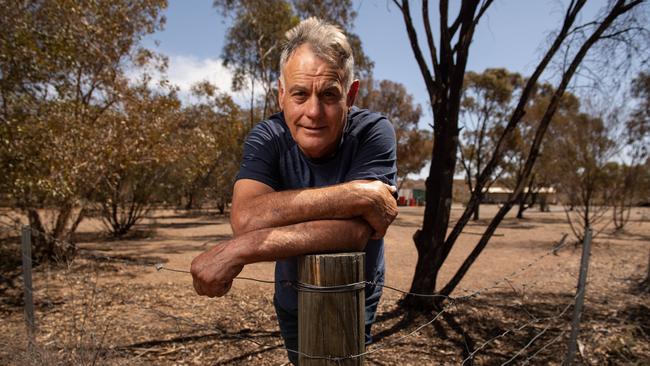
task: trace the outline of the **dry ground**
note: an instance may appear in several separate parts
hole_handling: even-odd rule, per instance
[[[19,236],[15,233],[0,233],[0,325],[0,364],[160,364],[279,365],[286,362],[272,304],[272,285],[237,280],[228,296],[210,300],[194,295],[189,274],[156,270],[152,264],[163,263],[167,268],[187,270],[193,257],[217,241],[231,236],[227,218],[210,212],[158,210],[142,223],[133,237],[116,241],[103,236],[99,220],[84,221],[77,237],[81,251],[77,260],[66,266],[39,265],[34,272],[37,333],[35,349],[27,353],[20,275]],[[483,365],[503,364],[560,364],[565,352],[580,257],[580,249],[568,244],[556,255],[550,254],[555,243],[569,230],[561,207],[553,207],[550,214],[529,210],[524,221],[508,216],[453,296],[469,294],[482,289],[476,296],[447,308],[447,312],[415,335],[405,336],[433,318],[433,314],[409,318],[396,306],[401,294],[385,289],[374,332],[377,343],[368,349],[377,351],[365,357],[368,365],[462,364],[465,347],[475,350],[474,362]],[[650,208],[634,209],[631,221],[623,233],[612,234],[609,229],[594,240],[578,359],[583,364],[611,364],[650,365],[650,298],[633,289],[645,274],[650,246]],[[422,208],[403,208],[386,236],[387,285],[408,289],[417,257],[410,237],[421,223]],[[477,241],[488,220],[482,220],[467,227],[441,273],[440,284],[450,277]],[[261,263],[246,267],[241,275],[263,279],[273,279],[273,264]],[[496,206],[483,206],[481,215],[488,217],[496,212]],[[460,215],[462,207],[453,207],[452,220]]]

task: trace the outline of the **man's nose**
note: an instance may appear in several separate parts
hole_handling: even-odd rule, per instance
[[[306,105],[306,115],[311,119],[316,119],[316,120],[320,118],[322,114],[322,103],[318,97],[318,95],[314,94],[307,100]]]

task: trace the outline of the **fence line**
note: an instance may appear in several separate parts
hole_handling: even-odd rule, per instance
[[[183,322],[196,330],[216,330],[225,335],[253,343],[263,347],[281,348],[289,352],[295,353],[311,359],[324,359],[334,362],[339,362],[343,360],[361,357],[377,352],[414,335],[437,320],[452,307],[457,307],[459,303],[467,301],[485,292],[500,286],[505,282],[512,286],[509,280],[519,275],[529,269],[537,263],[555,252],[566,244],[562,243],[560,246],[556,246],[550,251],[540,256],[504,278],[494,282],[491,286],[487,286],[474,291],[467,295],[456,297],[434,294],[422,294],[414,293],[390,286],[383,283],[376,283],[372,281],[364,281],[363,284],[383,287],[407,295],[430,298],[434,297],[444,297],[448,303],[430,320],[418,326],[412,331],[397,338],[378,344],[373,344],[371,349],[359,354],[342,357],[335,357],[315,355],[310,355],[278,345],[271,346],[257,341],[249,337],[244,337],[230,333],[216,327],[201,325],[188,318],[175,316],[151,307],[146,307],[138,303],[127,301],[123,302],[142,309]],[[92,259],[99,259],[129,265],[152,267],[158,271],[167,271],[186,274],[190,271],[167,267],[160,263],[153,263],[145,261],[131,260],[103,255],[90,250],[82,250]],[[535,318],[525,324],[510,329],[484,342],[477,348],[473,350],[467,358],[463,360],[463,364],[470,360],[481,350],[491,343],[510,334],[534,324],[544,321],[550,321],[560,318],[570,307],[573,303],[569,303],[559,314],[551,317]],[[506,365],[511,362],[530,346],[550,328],[550,323],[510,359],[502,364]],[[31,232],[50,239],[65,247],[79,248],[74,244],[60,240],[30,227]],[[235,279],[275,285],[276,281],[266,280],[248,277],[236,277]],[[525,360],[526,364],[539,353],[557,341],[562,334],[546,344]],[[0,222],[4,227],[10,227],[15,231],[17,227]],[[204,245],[214,240],[205,241]],[[15,220],[17,226],[20,222]]]
[[[536,318],[520,326],[511,328],[500,334],[490,339],[474,350],[462,363],[463,365],[469,360],[480,350],[490,343],[504,337],[509,334],[523,329],[531,325],[545,321],[557,319],[561,317],[566,313],[573,303],[569,302],[563,309],[561,312],[554,316],[550,317],[540,318]],[[545,333],[550,325],[545,328],[536,336],[523,348],[509,360],[501,364],[506,365],[516,358],[520,353],[532,344],[532,342],[544,333]]]

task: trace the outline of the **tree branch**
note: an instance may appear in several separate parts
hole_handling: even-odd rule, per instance
[[[437,56],[437,51],[433,37],[431,27],[430,21],[429,14],[428,0],[423,0],[422,7],[422,15],[425,28],[425,31],[431,59],[434,71],[434,75],[439,78],[440,71]]]
[[[425,82],[431,103],[436,99],[436,84],[427,65],[418,42],[417,34],[414,28],[409,6],[408,0],[402,0],[402,6],[400,6],[397,0],[393,0],[394,2],[402,12],[405,25],[413,52]]]

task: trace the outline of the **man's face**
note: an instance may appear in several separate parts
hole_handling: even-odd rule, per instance
[[[313,54],[309,45],[304,44],[297,49],[285,64],[283,71],[285,85],[279,84],[279,103],[292,136],[304,154],[311,158],[321,158],[326,157],[335,151],[339,143],[344,128],[348,110],[352,106],[358,90],[358,81],[354,82],[349,91],[344,88],[342,70],[338,70]]]

